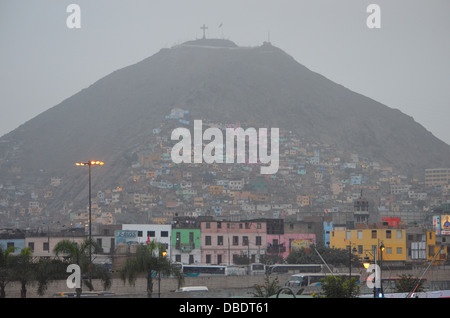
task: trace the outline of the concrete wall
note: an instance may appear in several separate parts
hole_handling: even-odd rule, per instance
[[[246,296],[253,291],[254,284],[264,284],[265,275],[247,275],[245,276],[200,277],[185,277],[184,286],[207,286],[210,292],[204,296],[214,298],[221,298],[235,296]],[[114,277],[112,281],[112,285],[109,291],[114,293],[116,297],[146,297],[146,280],[144,276],[137,279],[134,286],[124,283],[119,277]],[[450,289],[450,268],[442,266],[431,269],[425,277],[427,280],[426,287],[431,290],[437,290]],[[172,292],[178,288],[177,281],[175,278],[161,278],[161,297],[169,298],[188,297],[190,296]],[[75,292],[67,287],[65,280],[52,282],[43,298],[53,297],[54,293],[67,292]],[[397,277],[403,274],[419,277],[423,274],[424,268],[420,268],[407,271],[383,271],[383,277]],[[16,298],[20,297],[20,284],[14,283],[7,284],[6,293],[6,298]],[[30,284],[27,288],[27,298],[35,298],[39,297],[36,292],[37,287]],[[291,275],[289,274],[282,274],[280,275],[272,275],[271,280],[277,277],[281,288]],[[154,297],[158,297],[158,279],[154,277],[153,284],[153,289]],[[103,288],[100,281],[93,280],[95,291],[102,291]],[[372,291],[362,287],[362,292],[370,293]],[[351,273],[358,273],[354,269]],[[83,291],[89,291],[85,287]],[[365,275],[364,271],[359,273]],[[341,272],[346,272],[343,268]]]
[[[264,275],[257,275],[253,276],[247,275],[245,276],[201,277],[185,277],[184,286],[207,286],[210,291],[206,297],[221,297],[244,296],[253,289],[254,284],[264,284]],[[134,286],[128,284],[128,282],[124,283],[121,279],[116,277],[112,281],[112,286],[108,291],[112,292],[119,297],[146,297],[146,280],[144,276],[137,279]],[[178,288],[177,280],[174,278],[161,278],[161,297],[171,297],[175,298],[184,296],[177,293],[172,292]],[[43,298],[53,297],[54,294],[64,292],[72,292],[76,291],[67,287],[65,279],[61,281],[55,281],[50,284]],[[20,284],[15,282],[7,284],[6,293],[6,298],[15,298],[20,297]],[[27,288],[27,298],[33,298],[39,297],[36,292],[37,287],[30,284]],[[154,297],[158,297],[158,278],[153,278],[153,289]],[[97,292],[104,290],[100,281],[93,279],[94,288]],[[281,286],[288,279],[290,275],[278,275],[279,282]],[[82,291],[89,291],[86,287]]]

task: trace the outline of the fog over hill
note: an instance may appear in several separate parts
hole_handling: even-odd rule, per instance
[[[21,148],[14,159],[0,161],[0,175],[3,180],[16,180],[18,174],[23,181],[37,179],[42,173],[67,177],[77,183],[80,174],[73,162],[97,159],[107,162],[95,182],[107,184],[112,182],[123,173],[128,152],[147,138],[173,108],[189,109],[192,118],[205,118],[221,122],[253,122],[268,128],[277,127],[296,131],[301,135],[346,151],[353,151],[382,164],[388,164],[407,174],[422,175],[425,168],[450,166],[450,146],[439,140],[411,117],[401,112],[352,91],[304,67],[285,52],[269,43],[256,47],[240,47],[228,40],[201,39],[187,42],[159,52],[140,62],[114,72],[22,125],[0,139],[0,159],[7,157],[13,147]],[[67,186],[64,191],[78,191]]]

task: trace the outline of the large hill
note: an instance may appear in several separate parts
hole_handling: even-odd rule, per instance
[[[97,178],[96,182],[110,183],[122,174],[128,151],[145,140],[173,108],[189,109],[192,118],[206,118],[221,122],[248,122],[259,123],[266,127],[277,127],[296,131],[301,135],[336,147],[346,151],[353,151],[383,164],[388,164],[407,174],[422,175],[425,168],[432,167],[450,166],[450,146],[435,137],[411,117],[335,83],[303,66],[282,50],[268,43],[252,48],[240,47],[230,41],[202,39],[188,42],[168,49],[164,49],[142,61],[114,72],[22,125],[0,139],[0,176],[4,182],[11,182],[37,180],[42,174],[65,176],[75,183],[81,172],[73,164],[77,161],[84,161],[94,158],[108,162],[101,170],[102,178]]]

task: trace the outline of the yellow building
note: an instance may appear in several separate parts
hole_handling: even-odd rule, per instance
[[[249,195],[249,202],[255,202],[253,201],[260,202],[269,202],[270,200],[270,196],[261,194],[251,193]]]
[[[450,168],[440,168],[436,169],[425,169],[425,185],[432,186],[441,185],[445,185],[450,183]]]
[[[428,261],[432,261],[434,259],[433,265],[444,263],[447,259],[447,246],[442,246],[436,243],[436,235],[434,231],[427,231],[426,234],[426,239],[427,259]]]
[[[213,195],[219,195],[223,193],[223,186],[215,185],[210,185],[209,189],[209,193]]]
[[[356,251],[355,255],[359,255],[362,260],[366,256],[372,258],[374,249],[378,250],[377,258],[380,259],[379,248],[383,243],[384,247],[383,256],[383,261],[406,261],[407,257],[406,238],[406,234],[404,229],[377,228],[379,229],[365,229],[343,230],[335,230],[330,232],[330,248],[347,249],[349,245],[357,250]]]
[[[298,195],[297,198],[297,202],[301,204],[301,206],[309,206],[309,196],[304,196]]]

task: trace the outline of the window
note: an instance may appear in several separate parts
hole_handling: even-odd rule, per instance
[[[161,237],[168,237],[168,231],[161,231]]]
[[[248,246],[249,244],[249,240],[248,236],[243,236],[243,246]]]
[[[402,253],[402,247],[397,247],[397,251],[396,251],[398,255],[401,255]]]
[[[138,231],[138,237],[142,237],[143,233],[143,231]]]
[[[386,251],[385,249],[386,253],[387,254],[392,254],[392,248],[390,247],[386,247]]]
[[[223,224],[221,222],[217,222],[217,228],[220,229],[223,227],[221,225]]]
[[[256,239],[256,244],[257,246],[261,246],[262,244],[261,236],[257,236]]]
[[[238,245],[239,239],[239,237],[237,236],[233,236],[233,241],[232,242],[234,243],[231,243],[235,246]]]
[[[219,246],[223,245],[223,236],[218,236],[217,239],[217,245],[221,245]]]
[[[363,239],[363,231],[361,231],[359,230],[357,234],[358,238],[359,239]]]
[[[155,237],[155,231],[147,231],[147,237]]]
[[[261,223],[257,223],[257,229],[261,229],[262,227]]]
[[[217,256],[217,264],[221,264],[222,262],[222,255],[220,254],[218,255]]]
[[[211,264],[211,256],[212,255],[208,254],[206,256],[206,262],[207,264]]]
[[[205,227],[207,228],[205,229],[210,229],[210,222],[206,222]]]
[[[387,239],[391,239],[391,230],[386,230],[386,237]]]
[[[371,235],[372,233],[372,238],[375,239],[373,238],[377,238],[377,231],[376,230],[372,230]]]
[[[14,248],[14,242],[7,242],[7,248]]]
[[[362,254],[363,252],[363,246],[362,245],[358,245],[358,246],[357,250],[358,248],[358,254]]]
[[[28,246],[31,250],[33,253],[34,251],[34,242],[30,242],[29,241]]]
[[[205,236],[205,245],[211,245],[211,236]]]
[[[402,230],[398,230],[396,231],[397,233],[397,239],[402,239]]]
[[[181,249],[181,234],[180,232],[176,232],[176,239],[175,248],[177,249]]]
[[[346,238],[347,240],[351,239],[351,231],[346,231]]]
[[[429,249],[428,255],[429,257],[433,257],[435,253],[434,246],[429,246],[429,247],[428,251]]]
[[[43,242],[43,250],[45,251],[49,251],[49,243],[47,242]]]

